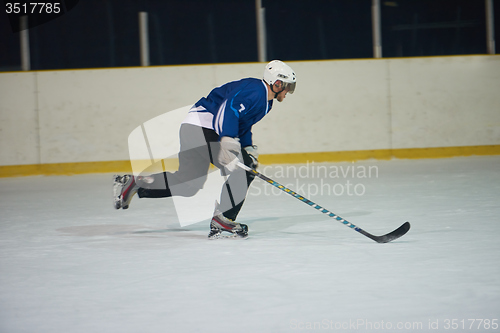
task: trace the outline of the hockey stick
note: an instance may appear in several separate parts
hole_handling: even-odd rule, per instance
[[[360,228],[339,216],[322,207],[299,194],[278,183],[255,170],[247,166],[240,162],[238,162],[237,166],[250,173],[251,173],[279,189],[303,202],[314,208],[322,213],[326,214],[331,217],[369,238],[379,243],[387,243],[398,238],[402,236],[408,232],[410,228],[410,223],[406,222],[395,230],[387,234],[380,236],[376,236],[369,233]]]

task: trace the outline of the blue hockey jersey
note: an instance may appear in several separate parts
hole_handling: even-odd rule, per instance
[[[252,145],[252,126],[259,121],[271,110],[273,101],[267,101],[267,86],[262,80],[254,78],[247,78],[227,83],[212,90],[207,97],[203,97],[193,106],[184,122],[193,124],[215,130],[220,137],[227,136],[235,138],[239,138],[241,146],[244,147]]]

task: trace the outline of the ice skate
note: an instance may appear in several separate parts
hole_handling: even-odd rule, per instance
[[[121,176],[117,175],[114,178],[113,190],[114,200],[114,205],[115,209],[128,209],[130,202],[137,191],[139,187],[136,183],[134,175],[125,175]]]
[[[221,214],[213,217],[211,221],[210,227],[210,231],[208,237],[210,239],[215,239],[228,237],[232,237],[236,238],[237,237],[244,238],[248,237],[248,227],[247,225],[235,222],[225,217]],[[222,235],[223,231],[227,232],[231,234],[230,236]]]
[[[214,239],[230,237],[237,237],[244,238],[248,237],[248,225],[238,223],[224,216],[219,209],[219,205],[216,200],[215,207],[215,212],[210,224],[210,231],[208,237],[210,239]],[[232,234],[230,236],[222,235],[223,230],[224,231]]]

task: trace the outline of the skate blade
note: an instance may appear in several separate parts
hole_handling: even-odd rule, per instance
[[[210,240],[227,239],[248,239],[249,237],[248,235],[244,236],[242,236],[235,234],[218,234],[207,238]]]

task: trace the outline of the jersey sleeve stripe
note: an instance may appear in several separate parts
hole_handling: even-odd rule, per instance
[[[215,126],[214,126],[217,133],[219,135],[222,133],[224,117],[225,110],[227,102],[227,100],[224,100],[217,113],[217,116],[215,122]]]

